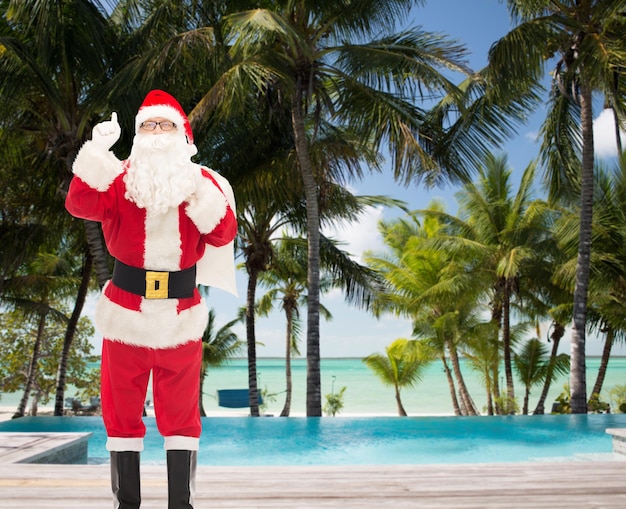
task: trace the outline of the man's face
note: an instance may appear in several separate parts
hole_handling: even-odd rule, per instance
[[[148,119],[140,124],[139,130],[141,134],[151,134],[158,135],[166,133],[172,133],[176,132],[177,128],[176,124],[170,120],[164,117],[153,117]]]
[[[183,126],[178,126],[169,119],[162,117],[151,117],[141,123],[134,139],[129,158],[130,164],[124,179],[127,187],[127,197],[133,201],[140,207],[159,213],[163,213],[172,207],[177,207],[195,191],[195,177],[197,170],[191,161],[186,137]]]

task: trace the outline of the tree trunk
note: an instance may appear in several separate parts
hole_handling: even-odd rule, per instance
[[[611,351],[614,340],[614,330],[612,327],[608,327],[600,365],[598,370],[598,374],[591,395],[596,394],[599,400],[600,395],[607,371]]]
[[[592,104],[592,96],[590,88],[582,85],[580,95],[581,117],[582,151],[582,162],[579,241],[574,296],[573,325],[571,341],[571,371],[570,375],[571,413],[576,414],[587,413],[586,380],[586,354],[585,350],[587,302],[590,266],[593,201],[594,154]]]
[[[477,415],[479,414],[470,395],[466,385],[460,368],[460,364],[458,354],[456,347],[453,346],[449,348],[452,365],[458,387],[459,393],[463,407],[462,415]]]
[[[487,370],[485,380],[486,402],[487,415],[492,416],[494,415],[494,409],[492,393],[493,391],[492,375],[491,370]]]
[[[255,322],[255,297],[258,275],[258,269],[252,267],[248,269],[248,281],[246,307],[246,329],[248,362],[248,377],[249,397],[250,415],[254,417],[259,417],[258,391],[257,374],[256,351]]]
[[[530,393],[529,388],[526,388],[524,395],[523,404],[522,414],[524,415],[528,415],[529,399],[529,397]]]
[[[200,381],[199,400],[198,405],[199,403],[199,408],[200,416],[202,417],[206,417],[206,411],[204,407],[203,400],[203,389],[204,383],[206,376],[206,366],[202,366],[204,367],[201,367],[200,376]]]
[[[27,377],[22,398],[21,399],[16,411],[12,417],[13,419],[23,417],[25,414],[25,410],[30,394],[32,388],[35,384],[37,373],[41,344],[43,340],[46,320],[46,315],[45,313],[39,316],[38,328],[32,355],[28,370]]]
[[[57,382],[54,412],[54,416],[62,416],[64,411],[64,399],[66,384],[67,365],[72,343],[75,335],[78,322],[83,309],[86,298],[88,292],[93,264],[93,258],[89,251],[85,255],[81,275],[81,281],[76,298],[73,311],[66,329],[62,352],[57,374]]]
[[[459,405],[457,396],[456,395],[456,389],[453,376],[449,367],[444,353],[443,355],[442,353],[441,358],[448,383],[451,399],[455,415],[459,416],[462,415],[461,409]]]
[[[497,347],[499,344],[500,333],[502,321],[502,306],[501,299],[499,299],[499,293],[496,285],[494,289],[495,294],[493,298],[493,302],[491,322],[495,324],[494,340]],[[501,389],[500,370],[500,363],[496,362],[493,367],[492,380],[493,383],[492,388],[492,394],[495,401],[495,406],[494,410],[496,415],[501,415],[503,411],[500,404],[501,399],[500,396]]]
[[[499,361],[494,367],[491,375],[492,381],[492,388],[491,392],[492,396],[492,400],[495,400],[494,411],[495,415],[501,415],[502,411],[500,404],[500,382],[499,378],[500,376],[499,365]]]
[[[292,381],[291,358],[291,350],[293,315],[293,310],[288,306],[285,311],[287,319],[286,342],[285,367],[286,373],[286,394],[284,406],[280,415],[282,417],[288,417],[290,413],[291,400],[292,394]]]
[[[308,294],[307,317],[307,363],[306,416],[311,417],[322,417],[319,329],[319,308],[320,244],[318,196],[316,183],[309,154],[302,108],[302,98],[301,83],[298,83],[292,104],[292,119],[296,151],[304,187],[307,212],[308,262],[307,290]]]
[[[399,387],[396,385],[394,386],[395,390],[395,397],[397,405],[398,413],[399,416],[403,416],[403,417],[407,416],[407,412],[403,406],[400,395]]]
[[[558,351],[559,344],[565,332],[565,328],[564,325],[554,322],[554,329],[551,335],[552,344],[552,348],[547,373],[542,392],[533,413],[535,415],[543,415],[545,412],[545,403],[552,381],[554,368],[554,364]]]
[[[503,309],[502,317],[503,321],[502,333],[503,343],[503,355],[505,374],[507,389],[507,401],[505,410],[507,415],[511,415],[515,413],[514,406],[515,397],[514,392],[514,384],[512,368],[511,355],[510,324],[510,303],[511,287],[510,282],[507,278],[504,282]]]
[[[98,285],[101,290],[111,277],[107,261],[107,253],[101,233],[101,229],[99,223],[92,221],[84,220],[85,238],[93,260]]]

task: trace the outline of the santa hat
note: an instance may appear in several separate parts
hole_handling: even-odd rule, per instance
[[[141,124],[150,118],[161,117],[166,118],[174,123],[179,127],[183,127],[187,142],[193,155],[198,152],[194,144],[193,134],[190,123],[183,109],[180,104],[173,96],[166,92],[161,90],[152,90],[146,96],[138,111],[135,121],[136,134],[138,133]]]

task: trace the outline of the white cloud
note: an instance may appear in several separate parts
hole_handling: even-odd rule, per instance
[[[615,157],[617,154],[617,146],[615,132],[614,116],[613,111],[609,109],[604,109],[594,121],[594,144],[595,154],[601,158]],[[622,129],[621,135],[623,141],[626,137],[626,133]]]
[[[539,132],[535,131],[528,131],[524,136],[525,139],[533,143],[536,143],[539,139]]]
[[[363,254],[367,250],[378,251],[384,249],[384,244],[381,236],[378,230],[378,223],[383,218],[384,212],[384,207],[380,206],[369,206],[360,215],[357,221],[349,223],[345,223],[329,228],[324,229],[324,234],[329,237],[337,240],[341,243],[340,248],[350,254],[357,262],[361,263]]]
[[[358,263],[363,263],[363,256],[366,251],[382,251],[385,247],[380,233],[378,230],[378,224],[384,215],[384,207],[380,206],[367,206],[360,215],[358,220],[354,222],[340,224],[332,227],[325,228],[323,232],[326,236],[339,242],[339,248],[347,253]],[[325,302],[332,301],[343,300],[345,297],[342,289],[336,288],[325,293],[323,297]]]

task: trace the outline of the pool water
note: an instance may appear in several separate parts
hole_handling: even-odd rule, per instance
[[[234,417],[204,418],[198,463],[204,465],[246,466],[269,465],[419,464],[463,463],[480,463],[591,459],[612,459],[612,438],[604,431],[608,428],[626,428],[626,414],[603,415],[486,416],[478,417],[405,417],[322,418]],[[101,417],[48,417],[38,416],[0,422],[0,431],[41,432],[92,432],[88,449],[90,463],[107,463],[109,455],[105,448],[106,437]],[[154,417],[144,418],[147,428],[142,463],[164,464],[163,438],[158,434]]]

